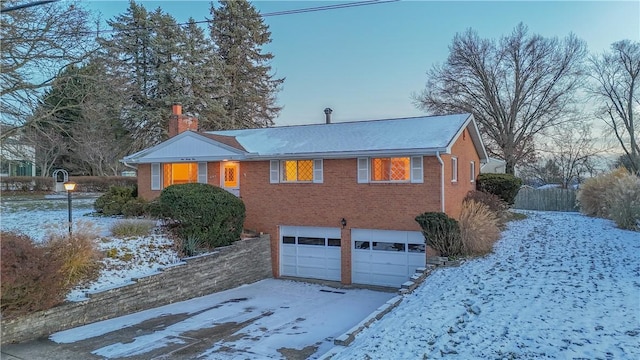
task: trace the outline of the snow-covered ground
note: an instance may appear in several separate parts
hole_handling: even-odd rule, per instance
[[[484,258],[469,261],[457,268],[438,269],[412,294],[406,297],[399,307],[361,333],[349,347],[332,349],[333,359],[424,359],[428,358],[475,359],[640,359],[640,233],[617,229],[611,221],[586,217],[576,213],[540,212],[527,212],[527,220],[510,223],[492,254]]]
[[[72,215],[75,229],[78,223],[90,223],[100,236],[96,241],[97,247],[104,252],[112,249],[116,250],[115,256],[103,258],[104,265],[98,279],[88,284],[74,288],[67,296],[67,300],[76,301],[86,299],[86,293],[100,291],[130,283],[132,278],[139,277],[157,272],[158,268],[179,261],[178,256],[173,246],[173,241],[166,237],[157,227],[149,236],[121,238],[112,236],[109,228],[121,218],[91,216],[96,196],[76,196],[72,201]],[[67,196],[48,196],[44,198],[16,197],[3,197],[0,206],[0,229],[16,231],[29,235],[35,242],[43,242],[47,231],[67,231],[68,215]]]

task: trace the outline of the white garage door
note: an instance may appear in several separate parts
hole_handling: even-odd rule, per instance
[[[337,228],[280,226],[280,275],[285,276],[290,276],[341,281],[341,253],[340,244],[341,230]]]
[[[352,245],[352,281],[355,283],[397,287],[408,280],[415,272],[416,268],[425,266],[426,262],[424,237],[421,232],[410,231],[375,230],[367,229],[351,229]]]

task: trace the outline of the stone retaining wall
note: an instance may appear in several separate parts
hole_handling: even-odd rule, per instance
[[[46,336],[55,332],[152,308],[233,288],[243,284],[252,283],[272,276],[269,235],[264,235],[259,238],[241,240],[229,246],[216,249],[213,253],[185,259],[181,263],[161,269],[159,273],[133,280],[131,284],[97,293],[89,294],[89,299],[78,302],[68,302],[51,309],[8,320],[2,319],[2,343],[22,342]]]

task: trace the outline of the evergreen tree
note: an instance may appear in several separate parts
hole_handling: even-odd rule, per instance
[[[221,71],[222,64],[219,58],[215,53],[213,44],[207,39],[203,30],[196,24],[194,19],[190,18],[188,24],[183,30],[184,41],[181,48],[182,61],[178,70],[178,75],[185,98],[182,103],[185,110],[194,114],[198,119],[200,128],[206,130],[212,130],[225,129],[224,121],[224,109],[221,102],[222,96],[227,90],[224,84]]]
[[[158,9],[150,14],[143,6],[131,1],[126,13],[107,22],[115,31],[111,37],[98,39],[103,50],[101,57],[108,69],[108,75],[119,81],[119,87],[127,100],[122,105],[122,120],[134,140],[132,151],[143,149],[156,144],[166,138],[171,104],[177,102],[183,102],[186,98],[177,75],[181,57],[179,48],[183,42],[183,33],[174,18]]]
[[[82,66],[70,66],[54,80],[52,86],[44,95],[36,115],[48,114],[44,121],[31,123],[27,132],[29,140],[36,149],[38,161],[43,169],[43,176],[47,176],[49,168],[56,167],[64,168],[77,175],[97,175],[116,174],[121,166],[118,160],[128,151],[129,137],[119,120],[120,100],[116,88],[105,75],[105,68],[97,61],[91,61]],[[50,109],[58,109],[54,113]]]
[[[259,13],[247,0],[220,0],[220,7],[211,6],[212,24],[210,25],[211,39],[216,47],[216,51],[223,64],[222,71],[225,84],[228,88],[228,93],[223,95],[222,102],[224,109],[224,127],[233,129],[242,128],[264,127],[273,125],[273,120],[279,113],[282,108],[276,105],[276,95],[280,85],[284,82],[284,78],[276,79],[271,73],[269,62],[273,57],[272,53],[264,52],[262,47],[271,41],[271,34]]]

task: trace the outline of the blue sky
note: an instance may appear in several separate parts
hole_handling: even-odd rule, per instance
[[[448,54],[448,48],[455,34],[472,27],[484,38],[498,38],[511,32],[520,21],[528,26],[530,31],[548,37],[563,37],[572,32],[585,41],[591,52],[603,52],[613,42],[624,39],[640,40],[640,1],[400,1],[388,3],[290,15],[264,17],[272,33],[272,43],[265,48],[276,56],[271,64],[278,77],[287,77],[282,90],[278,95],[278,103],[285,107],[275,122],[276,126],[324,122],[323,108],[333,108],[333,122],[417,116],[423,114],[412,102],[411,96],[424,88],[427,70],[435,64],[444,62]],[[137,1],[150,10],[159,7],[182,23],[192,16],[196,21],[210,18],[209,11],[210,1],[175,1]],[[347,1],[253,1],[254,6],[263,14],[277,11],[351,2]],[[90,1],[86,4],[89,9],[101,12],[104,19],[109,19],[127,10],[128,1]]]

